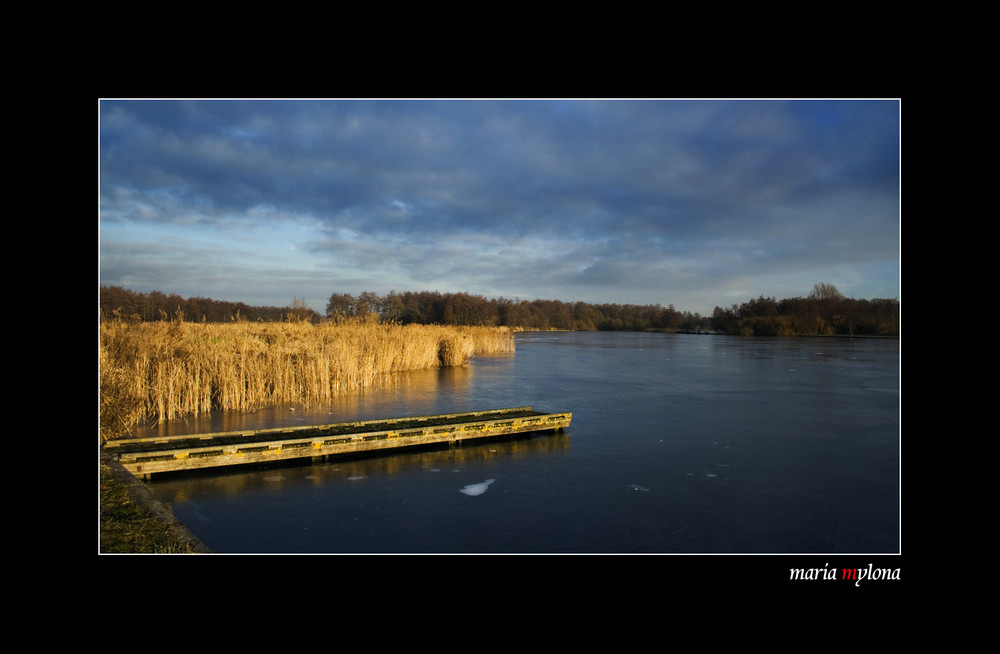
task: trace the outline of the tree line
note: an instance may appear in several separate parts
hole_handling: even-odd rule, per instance
[[[205,322],[298,320],[316,322],[374,316],[381,320],[402,323],[483,326],[503,326],[532,330],[708,332],[761,336],[822,335],[899,335],[899,302],[895,300],[857,300],[843,297],[832,285],[818,283],[807,297],[778,300],[762,297],[725,309],[716,306],[711,316],[676,310],[674,306],[571,302],[557,300],[492,298],[466,293],[443,293],[432,291],[375,293],[368,291],[355,295],[337,292],[330,295],[323,315],[307,307],[304,301],[297,298],[287,307],[259,307],[198,297],[185,299],[175,294],[137,293],[118,286],[101,287],[100,300],[101,317],[138,321],[181,320]]]
[[[184,298],[176,294],[167,294],[157,291],[146,293],[135,292],[120,286],[101,286],[99,303],[101,320],[116,318],[129,321],[146,322],[169,320],[183,320],[195,322],[224,322],[237,321],[274,322],[292,319],[318,322],[323,318],[317,312],[306,307],[304,300],[294,299],[292,305],[287,307],[253,306],[240,302],[220,301],[202,297]]]
[[[649,305],[597,304],[540,299],[530,300],[491,298],[465,293],[443,293],[430,291],[402,292],[390,291],[387,295],[365,292],[356,297],[341,293],[332,294],[325,310],[330,318],[362,316],[374,312],[380,319],[402,323],[441,324],[480,326],[504,326],[535,330],[646,330],[695,331],[708,329],[708,320],[696,314],[678,311],[672,306]]]
[[[788,298],[777,301],[773,298],[760,297],[726,309],[715,307],[711,319],[713,330],[730,334],[764,336],[826,335],[861,336],[898,336],[900,329],[900,303],[894,299],[857,299],[844,297],[833,285],[817,284],[807,297]]]

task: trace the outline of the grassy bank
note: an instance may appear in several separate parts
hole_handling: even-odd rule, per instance
[[[311,404],[330,401],[341,393],[368,388],[405,371],[466,364],[473,355],[514,351],[513,335],[508,328],[412,325],[359,320],[313,324],[306,322],[264,323],[187,323],[180,321],[145,323],[109,320],[100,325],[100,424],[103,439],[125,436],[139,423],[148,419],[170,420],[184,416],[206,415],[212,411],[244,411],[285,403]]]
[[[206,547],[182,525],[176,519],[168,509],[153,500],[147,489],[126,471],[112,462],[102,461],[100,467],[100,535],[99,552],[104,554],[139,553],[168,554],[209,553]]]

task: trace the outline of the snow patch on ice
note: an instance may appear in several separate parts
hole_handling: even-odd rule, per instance
[[[496,479],[488,479],[485,481],[480,483],[467,485],[459,491],[462,493],[471,496],[477,496],[485,493],[489,485],[494,483]]]

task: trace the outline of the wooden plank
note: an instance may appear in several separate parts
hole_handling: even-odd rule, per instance
[[[439,414],[411,417],[405,417],[313,425],[290,426],[252,430],[241,430],[170,436],[160,436],[131,439],[117,439],[108,441],[104,447],[111,449],[127,449],[137,444],[167,444],[191,440],[215,440],[227,437],[237,437],[249,440],[257,440],[261,438],[279,434],[293,435],[297,432],[310,431],[345,431],[381,425],[393,425],[412,422],[455,422],[463,420],[515,413],[530,413],[534,411],[531,406],[470,412]]]
[[[393,448],[421,446],[539,431],[564,430],[570,425],[572,413],[537,413],[526,406],[515,409],[381,420],[298,427],[288,430],[257,430],[255,438],[244,438],[244,432],[224,432],[172,438],[165,441],[151,441],[147,439],[133,439],[131,443],[120,443],[115,447],[120,463],[134,474],[146,476],[157,473],[193,470],[222,466],[254,464],[301,458],[311,458],[379,451]],[[299,432],[300,437],[292,437],[291,432]]]

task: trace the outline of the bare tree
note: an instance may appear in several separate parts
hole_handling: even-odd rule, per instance
[[[843,295],[833,284],[821,283],[819,284],[815,284],[809,295],[809,299],[815,299],[819,300],[826,299],[844,299]]]
[[[352,295],[344,293],[332,293],[326,307],[327,316],[331,318],[342,318],[354,315],[355,299]]]

